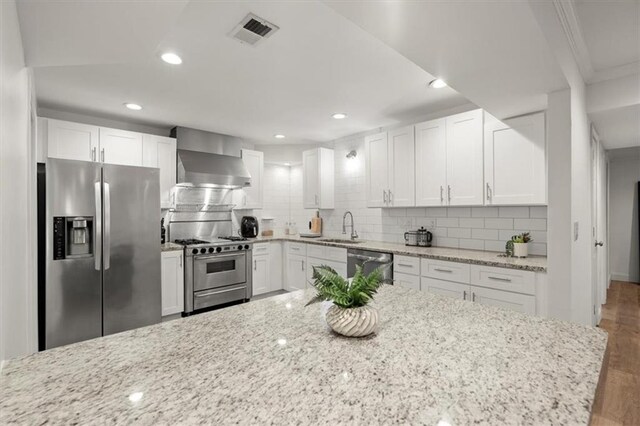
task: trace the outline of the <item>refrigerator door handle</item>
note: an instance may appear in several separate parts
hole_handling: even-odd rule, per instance
[[[96,214],[95,221],[95,229],[94,250],[95,270],[101,270],[102,252],[102,205],[101,182],[94,182],[95,202],[95,210]]]
[[[110,242],[111,238],[110,233],[110,192],[110,187],[108,182],[104,182],[104,235],[103,239],[104,245],[104,270],[108,270],[110,267]]]

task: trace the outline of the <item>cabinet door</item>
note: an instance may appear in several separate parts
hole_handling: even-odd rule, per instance
[[[345,278],[347,277],[347,263],[333,261],[326,259],[307,257],[306,274],[306,279],[309,287],[313,279],[313,267],[325,266],[329,266],[335,270],[337,274]]]
[[[150,167],[156,167],[160,169],[160,196],[161,208],[171,208],[171,191],[176,183],[176,171],[177,165],[176,158],[177,148],[176,139],[153,135],[143,134],[143,166]]]
[[[396,207],[415,206],[415,149],[414,126],[408,126],[402,128],[393,130],[388,133],[389,190],[388,195],[388,205]]]
[[[183,251],[162,252],[161,290],[162,306],[162,316],[180,313],[184,310],[184,282],[183,255]]]
[[[48,135],[48,141],[47,156],[53,158],[87,161],[98,161],[98,149],[99,127],[77,123],[48,119],[47,131]]]
[[[303,151],[303,208],[318,208],[320,199],[319,183],[319,153],[318,149]]]
[[[483,110],[475,110],[469,112],[455,115],[446,118],[446,130],[447,148],[446,152],[447,164],[447,198],[451,206],[462,205],[482,205],[484,192],[483,183]]]
[[[416,206],[442,206],[447,204],[446,195],[447,186],[446,175],[446,121],[444,118],[421,123],[415,126],[416,150],[415,160],[416,180]]]
[[[545,121],[544,112],[506,120],[502,122],[492,118],[485,128],[485,155],[486,203],[493,205],[515,205],[546,204],[546,160]]]
[[[244,193],[244,199],[242,204],[243,208],[250,209],[261,209],[263,206],[263,190],[264,158],[264,154],[261,152],[243,149],[241,155],[244,162],[251,176],[251,187],[247,187],[243,189]]]
[[[485,305],[504,308],[528,314],[535,315],[535,296],[521,294],[473,286],[470,286],[471,296],[472,301]]]
[[[368,207],[385,207],[387,204],[388,176],[388,155],[387,132],[377,134],[365,137],[366,157],[365,165],[366,169],[366,194]]]
[[[100,160],[105,163],[121,165],[139,166],[143,166],[143,151],[142,134],[128,131],[106,128],[100,128]]]
[[[287,276],[287,286],[289,291],[300,290],[307,288],[306,279],[306,257],[290,255],[287,258],[287,266],[286,270]]]
[[[318,172],[319,202],[316,208],[325,209],[334,209],[334,189],[335,185],[334,181],[335,177],[334,162],[334,150],[326,148],[319,148],[318,153],[319,163],[318,167],[319,173]]]
[[[270,276],[269,265],[269,255],[253,256],[253,270],[252,274],[253,296],[265,293],[270,291],[270,285],[269,280]]]
[[[469,292],[469,285],[460,283],[450,282],[448,281],[422,277],[421,280],[421,290],[435,294],[450,297],[456,299],[465,300]]]
[[[394,284],[400,287],[409,288],[416,290],[420,290],[420,278],[419,276],[402,273],[398,273],[394,272]]]

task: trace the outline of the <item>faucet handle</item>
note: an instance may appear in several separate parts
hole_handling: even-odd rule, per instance
[[[353,230],[351,235],[351,239],[357,239],[359,237],[357,231]]]

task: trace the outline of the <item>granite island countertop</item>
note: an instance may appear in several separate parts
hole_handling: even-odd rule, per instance
[[[313,290],[299,291],[55,349],[7,362],[0,376],[0,424],[221,424],[437,424],[441,419],[452,425],[483,424],[588,424],[608,336],[600,329],[540,318],[397,287],[384,286],[373,303],[380,311],[381,323],[377,335],[359,339],[340,337],[329,330],[324,320],[327,303],[303,307],[313,294]]]
[[[270,237],[259,237],[253,240],[254,242],[283,241],[290,241],[337,247],[362,249],[383,252],[387,252],[399,255],[415,256],[440,260],[508,268],[513,269],[527,270],[537,272],[546,272],[547,260],[546,256],[530,256],[526,258],[518,258],[499,256],[500,253],[487,251],[437,247],[428,247],[408,246],[396,243],[362,240],[356,244],[323,241],[323,238],[335,238],[331,236],[324,236],[320,238],[307,238],[296,235],[286,235]],[[336,238],[349,239],[345,235]]]

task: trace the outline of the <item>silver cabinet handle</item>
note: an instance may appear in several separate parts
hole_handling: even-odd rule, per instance
[[[96,152],[97,148],[95,147],[93,148],[92,149],[91,156],[91,160],[95,162],[96,160]]]
[[[387,197],[386,190],[383,190],[383,203],[386,204],[387,202]]]
[[[508,278],[504,278],[491,276],[488,276],[489,279],[497,281],[507,282],[511,282],[512,280]]]
[[[435,271],[442,272],[452,273],[453,271],[451,270],[438,268],[434,268]]]
[[[596,247],[600,246],[601,248],[604,244],[604,242],[602,241],[596,241],[595,244]]]
[[[316,195],[318,194],[314,195],[314,205],[318,206],[317,205],[319,204],[318,199],[318,195]]]
[[[102,148],[101,153],[101,162],[104,162],[105,160],[105,150],[106,149]]]
[[[467,291],[465,291],[467,290],[463,291],[463,300],[467,300]]]
[[[489,183],[487,181],[486,186],[486,196],[487,200],[491,200],[491,188]]]
[[[301,270],[304,271],[305,269],[305,261],[302,261],[301,264]]]
[[[442,185],[440,187],[440,198],[441,202],[445,202],[444,201],[443,189],[444,189]]]
[[[108,270],[110,267],[110,244],[111,240],[110,229],[110,186],[108,182],[104,182],[104,240],[103,238],[104,246],[104,270]]]
[[[450,203],[451,199],[451,187],[452,186],[448,185],[448,200]]]
[[[472,301],[475,302],[476,297],[475,292],[472,292]]]
[[[408,264],[398,263],[398,266],[413,268],[413,265]]]
[[[389,188],[388,193],[388,200],[389,204],[392,204],[392,192]]]
[[[180,260],[180,261],[179,265],[181,269],[183,265],[183,256],[181,256],[183,255],[179,256]]]
[[[101,182],[94,182],[95,204],[95,226],[94,255],[95,259],[94,264],[95,270],[101,270],[102,254],[102,203]]]
[[[254,271],[257,270],[257,260],[254,260]]]

